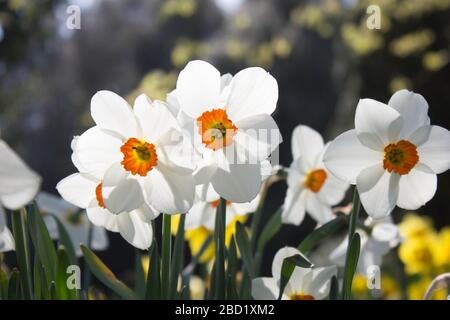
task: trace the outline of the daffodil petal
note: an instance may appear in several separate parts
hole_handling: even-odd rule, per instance
[[[431,126],[431,130],[429,134],[428,140],[418,147],[417,150],[419,154],[419,161],[425,164],[433,170],[437,174],[444,172],[450,168],[450,132],[446,129],[439,126]]]
[[[400,134],[400,138],[406,138],[417,129],[430,124],[430,120],[428,116],[428,104],[422,95],[404,89],[396,92],[389,100],[388,105],[400,113],[400,114],[403,119],[403,127]]]
[[[92,206],[93,200],[94,202],[96,197],[95,188],[99,185],[99,181],[93,177],[87,174],[81,173],[76,173],[67,177],[62,180],[57,184],[56,188],[63,199],[73,204],[78,207],[85,209]]]
[[[169,214],[186,213],[193,205],[195,191],[194,184],[194,179],[192,175],[182,175],[178,174],[160,162],[156,169],[152,170],[144,181],[145,190],[147,193],[147,199],[154,209],[155,209],[162,213]]]
[[[7,145],[4,141],[0,140],[0,156],[2,160],[2,164],[0,167],[0,202],[7,208],[13,210],[21,208],[33,199],[36,195],[39,189],[41,181],[41,178],[27,166],[23,160]]]
[[[318,132],[307,126],[299,125],[294,130],[292,134],[291,145],[292,154],[294,159],[301,157],[305,160],[310,167],[314,166],[316,164],[317,158],[322,151],[324,147],[324,142],[322,136]]]
[[[106,170],[110,168],[112,164],[123,161],[123,154],[119,151],[123,143],[120,139],[108,133],[97,126],[94,126],[86,131],[78,138],[75,152],[78,159],[83,168],[92,175],[101,180]]]
[[[436,174],[427,172],[413,168],[408,174],[400,176],[399,195],[397,202],[398,206],[404,209],[411,210],[415,210],[426,204],[430,200],[433,198],[437,188],[437,178]]]
[[[372,99],[361,99],[357,106],[355,116],[355,129],[362,144],[377,151],[382,151],[386,145],[391,142],[396,141],[403,126],[403,121],[399,113],[394,109],[382,103]],[[377,144],[376,141],[382,142]],[[373,135],[375,137],[368,138]]]
[[[331,279],[333,276],[337,276],[337,270],[336,266],[330,266],[326,267],[313,268],[311,271],[312,277],[309,286],[305,290],[306,293],[311,295],[317,300],[321,300],[325,298],[329,295],[331,284]]]
[[[238,149],[247,156],[249,157],[249,163],[254,163],[267,159],[270,155],[278,146],[283,141],[278,127],[273,118],[267,114],[260,114],[245,118],[236,123],[236,125],[239,129],[234,139]]]
[[[230,82],[230,92],[226,106],[226,110],[230,118],[235,123],[245,118],[263,113],[270,115],[274,112],[278,98],[278,84],[274,77],[263,69],[258,67],[254,67],[250,68],[247,68],[237,73]]]
[[[100,128],[112,131],[120,135],[124,138],[131,137],[135,137],[137,134],[137,125],[135,117],[131,108],[127,102],[121,97],[113,92],[105,90],[103,90],[96,93],[91,100],[91,115],[95,122]]]
[[[282,215],[282,219],[283,223],[296,225],[300,225],[304,219],[306,210],[306,200],[307,192],[303,188],[299,187],[289,188],[287,191],[283,207]]]
[[[338,178],[348,183],[352,184],[356,184],[356,179],[362,170],[372,166],[378,163],[382,163],[384,153],[375,151],[362,145],[359,140],[356,134],[356,130],[349,130],[338,136],[335,140],[331,142],[324,155],[324,163],[328,170]]]
[[[92,207],[86,209],[87,215],[89,219],[93,224],[97,226],[102,227],[112,232],[118,232],[117,219],[118,215],[114,214],[113,214],[106,209],[99,207]]]
[[[130,213],[122,213],[118,215],[117,222],[119,232],[124,239],[128,242],[135,247],[139,249],[144,250],[148,249],[151,245],[153,238],[153,230],[150,222],[146,221],[140,209],[131,211]]]
[[[13,237],[11,233],[6,224],[6,215],[2,207],[0,205],[0,253],[11,251],[15,250],[15,242]]]
[[[361,202],[368,215],[376,219],[382,218],[390,214],[397,202],[399,191],[399,182],[400,176],[394,173],[392,174],[387,171],[385,171],[381,164],[379,164],[363,170],[357,177],[357,188],[360,196]]]
[[[219,107],[220,87],[220,73],[214,66],[204,61],[196,60],[188,63],[178,76],[176,87],[176,93],[181,110],[191,117],[195,119],[201,115],[204,111]]]
[[[276,279],[267,277],[259,277],[261,278],[256,278],[252,280],[252,295],[253,299],[258,300],[274,300],[278,299],[279,287]]]
[[[256,197],[260,190],[262,180],[261,175],[261,167],[259,163],[255,164],[229,164],[229,171],[222,167],[218,168],[213,176],[211,181],[215,191],[222,197],[232,202],[241,203],[251,201]]]

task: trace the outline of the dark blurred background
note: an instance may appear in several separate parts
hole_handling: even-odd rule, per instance
[[[174,87],[178,72],[191,59],[202,58],[212,63],[223,72],[234,73],[247,66],[260,66],[270,71],[279,82],[280,97],[275,117],[285,139],[280,149],[281,164],[288,166],[291,160],[290,135],[297,124],[308,124],[330,139],[353,126],[354,111],[359,97],[368,97],[386,102],[397,89],[407,88],[423,95],[429,103],[432,122],[450,129],[450,0],[382,0],[378,1],[336,0],[297,1],[289,0],[97,0],[0,0],[0,119],[1,137],[14,147],[44,179],[43,190],[55,192],[55,183],[75,170],[70,159],[70,140],[92,125],[89,110],[90,97],[100,89],[112,90],[131,100],[143,91],[154,99],[164,99],[166,93]],[[437,227],[450,224],[450,172],[439,175],[437,195],[419,212],[432,216]],[[133,258],[133,250],[118,236],[110,234],[111,244],[109,251],[100,253],[100,257],[119,274],[125,272]],[[315,226],[310,218],[300,228],[285,226],[266,252],[266,258],[269,262],[277,248],[289,244],[295,245]],[[282,182],[273,187],[264,212],[267,217],[282,203],[286,186]],[[377,4],[381,10],[381,30],[371,30],[366,26],[368,6]],[[81,29],[70,30],[65,23],[70,15],[66,10],[71,5],[79,6],[81,14]]]

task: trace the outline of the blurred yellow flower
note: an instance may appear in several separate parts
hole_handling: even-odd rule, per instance
[[[395,279],[392,276],[388,275],[382,275],[381,280],[381,286],[383,294],[384,299],[391,300],[397,300],[401,299],[401,290],[399,285]]]
[[[432,280],[432,278],[430,277],[424,277],[416,281],[409,284],[407,289],[408,299],[411,300],[423,300],[424,295],[426,291]],[[446,300],[447,294],[446,290],[444,289],[441,289],[437,290],[433,293],[432,300]]]
[[[437,239],[437,243],[433,247],[436,267],[445,269],[441,271],[450,271],[450,227],[444,227],[439,233]]]
[[[412,238],[408,239],[400,245],[399,250],[399,255],[400,259],[405,265],[405,269],[406,273],[411,274],[429,274],[433,271],[434,263],[433,251],[433,247],[436,243],[436,236],[433,234],[427,234],[420,237]]]
[[[404,217],[399,225],[398,224],[401,236],[408,240],[408,239],[421,237],[434,232],[431,219],[428,217],[421,217],[416,214],[412,213],[407,213]]]

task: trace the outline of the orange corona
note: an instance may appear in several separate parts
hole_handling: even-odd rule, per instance
[[[410,142],[405,140],[398,141],[400,142],[390,144],[384,148],[384,156],[383,165],[384,169],[390,172],[394,172],[400,175],[404,175],[409,173],[412,169],[418,163],[419,159],[417,148],[414,144]]]
[[[295,293],[289,296],[289,300],[315,300],[315,299],[312,295],[308,295]]]
[[[121,148],[121,152],[123,153],[124,157],[121,163],[127,171],[131,172],[134,175],[138,174],[141,176],[146,176],[148,172],[152,170],[157,164],[158,159],[155,147],[153,144],[134,138],[130,138]]]
[[[229,118],[225,110],[221,109],[213,109],[213,110],[204,112],[201,116],[197,118],[197,121],[199,129],[199,133],[202,137],[202,141],[205,146],[216,151],[233,143],[234,136],[235,136],[238,129]]]
[[[305,180],[304,183],[305,187],[315,193],[319,192],[323,185],[327,177],[327,174],[325,170],[321,169],[317,169],[317,170],[310,171],[307,175]]]
[[[95,191],[96,197],[98,204],[101,208],[105,208],[104,201],[102,193],[102,183],[101,183],[96,187]]]

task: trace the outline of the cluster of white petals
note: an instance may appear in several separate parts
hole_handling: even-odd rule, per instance
[[[205,205],[207,189],[211,189],[217,198],[221,197],[237,206],[241,204],[246,207],[232,211],[241,212],[257,197],[268,158],[282,140],[277,126],[270,115],[275,110],[278,97],[278,87],[275,79],[261,68],[248,68],[233,76],[227,75],[223,76],[209,63],[201,61],[191,61],[180,73],[175,90],[168,95],[167,102],[150,100],[146,95],[139,95],[132,107],[121,97],[110,91],[98,91],[91,100],[91,115],[96,125],[72,141],[72,160],[79,172],[60,181],[56,188],[66,201],[86,210],[88,218],[96,225],[121,234],[129,243],[140,249],[149,249],[153,238],[151,223],[160,213],[168,214],[185,213],[193,210],[192,218],[187,218],[187,223],[204,224]]]

